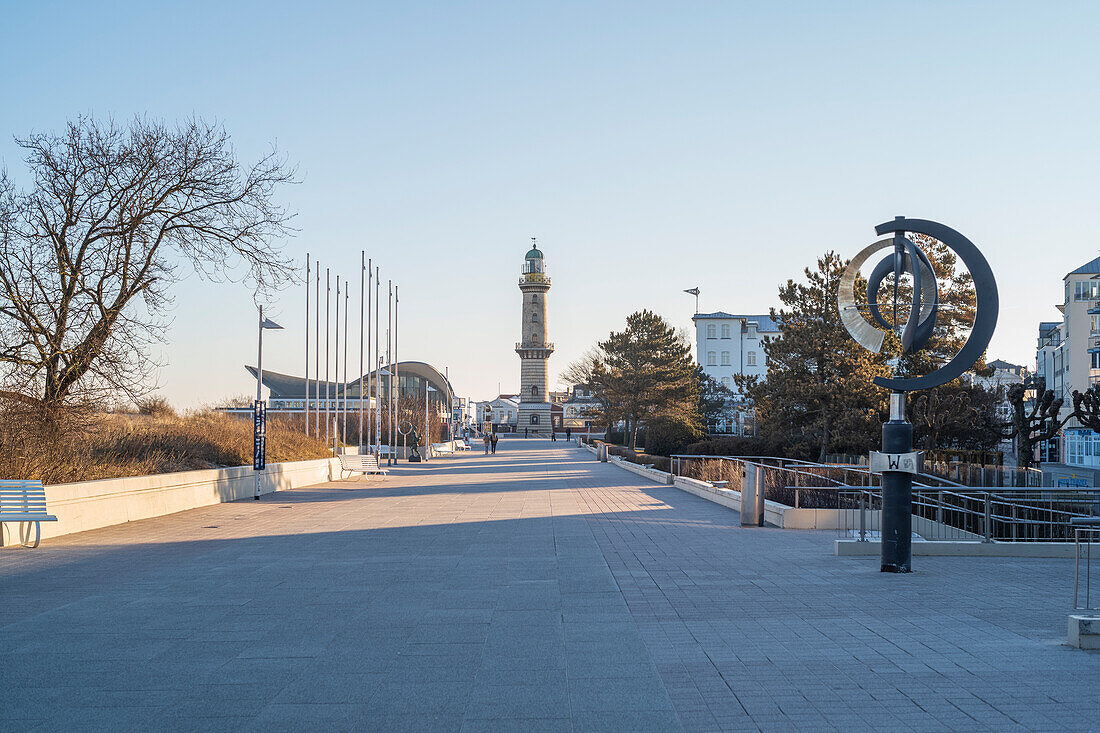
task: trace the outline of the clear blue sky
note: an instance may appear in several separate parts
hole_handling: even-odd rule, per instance
[[[1001,286],[1003,314],[989,356],[1032,365],[1037,321],[1057,318],[1064,273],[1100,254],[1094,221],[1100,185],[1097,5],[1089,3],[459,2],[238,3],[222,2],[6,3],[0,28],[0,160],[18,178],[23,164],[11,136],[55,128],[82,111],[124,119],[141,113],[173,121],[193,114],[225,123],[244,159],[254,158],[273,140],[299,165],[303,183],[284,193],[301,231],[286,247],[301,260],[308,250],[336,271],[356,278],[362,248],[402,290],[402,357],[448,366],[458,393],[479,399],[518,387],[519,295],[515,281],[531,235],[540,237],[553,281],[549,321],[554,375],[637,308],[648,307],[687,327],[694,303],[681,289],[701,286],[703,311],[763,312],[776,303],[776,286],[829,248],[849,257],[874,238],[873,225],[898,215],[938,219],[962,231],[984,248]],[[242,364],[256,360],[251,295],[238,285],[205,283],[193,276],[179,286],[159,381],[171,401],[189,406],[251,391]],[[265,367],[301,373],[303,294],[298,287],[270,306],[287,330],[269,336]]]

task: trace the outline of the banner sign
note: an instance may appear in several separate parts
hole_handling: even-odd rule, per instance
[[[253,466],[255,471],[261,471],[265,469],[266,461],[266,443],[265,439],[266,421],[266,403],[257,399],[253,406],[254,428],[254,451]]]

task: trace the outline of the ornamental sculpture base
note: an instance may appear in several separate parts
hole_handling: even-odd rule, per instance
[[[912,496],[912,478],[916,470],[916,460],[905,461],[905,457],[912,453],[913,426],[905,419],[905,393],[896,391],[890,395],[890,420],[882,425],[882,453],[888,457],[887,465],[895,470],[882,471],[883,504],[881,526],[882,541],[880,572],[905,573],[911,572]]]

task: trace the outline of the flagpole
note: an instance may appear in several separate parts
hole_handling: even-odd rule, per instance
[[[364,363],[364,338],[365,328],[370,329],[364,325],[365,309],[365,251],[361,251],[361,282],[360,315],[360,344],[359,387],[360,391],[359,404],[359,429],[358,444],[360,453],[362,455],[364,418],[363,395]]]
[[[340,423],[340,436],[343,440],[344,444],[344,450],[348,449],[348,322],[350,314],[348,312],[348,301],[351,287],[345,279],[344,281],[344,361],[343,402],[344,409],[343,414],[343,419]]]
[[[392,354],[391,348],[392,344],[392,326],[393,292],[392,278],[388,282],[389,288],[387,322],[387,347],[386,358],[389,375],[387,390],[387,427],[388,431],[387,438],[387,465],[393,465],[393,455],[391,446],[393,439],[392,383],[393,379]]]
[[[310,431],[309,418],[309,372],[308,368],[309,364],[309,327],[310,301],[309,297],[311,268],[310,265],[310,253],[307,252],[307,271],[305,281],[306,286],[305,289],[306,293],[305,302],[306,306],[305,323],[305,401],[304,418],[305,432],[308,437]]]
[[[375,334],[374,365],[375,369],[374,390],[374,407],[376,455],[380,457],[381,437],[381,371],[380,367],[381,359],[380,328],[380,268],[376,266],[374,282],[374,303],[375,309],[374,320]]]
[[[328,445],[330,440],[330,430],[331,426],[330,417],[330,402],[331,398],[330,389],[330,320],[331,288],[331,278],[330,269],[326,267],[326,295],[325,344],[326,348],[325,353],[325,391],[326,395],[325,410],[325,425],[326,429],[325,434],[326,445]]]
[[[315,337],[314,404],[314,419],[315,423],[314,432],[315,437],[320,438],[320,406],[319,402],[320,392],[320,305],[319,301],[320,271],[318,262],[315,275],[315,327],[314,331]]]

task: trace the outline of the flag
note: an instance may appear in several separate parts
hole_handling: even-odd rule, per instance
[[[682,291],[684,292],[692,295],[697,296],[701,293],[698,287],[695,288],[689,289]]]

